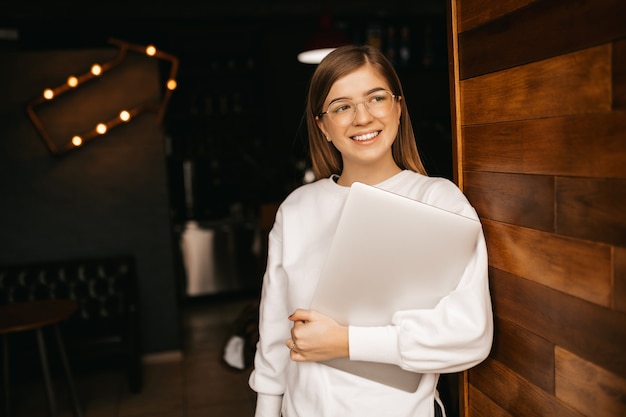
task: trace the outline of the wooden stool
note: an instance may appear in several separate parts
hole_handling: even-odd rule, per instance
[[[43,335],[43,328],[49,326],[53,327],[70,393],[75,417],[82,417],[82,412],[78,403],[78,399],[73,379],[68,362],[58,324],[71,316],[77,309],[77,303],[71,300],[63,300],[53,299],[11,303],[0,307],[0,333],[3,339],[3,373],[4,399],[5,405],[3,410],[6,416],[10,416],[9,377],[9,355],[8,334],[34,330],[36,334],[38,346],[51,417],[56,417],[57,409],[54,392],[52,385],[45,343]]]

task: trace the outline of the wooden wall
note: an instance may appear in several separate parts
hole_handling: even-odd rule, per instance
[[[622,0],[449,0],[450,53],[457,181],[481,216],[488,244],[491,286],[496,326],[494,345],[489,359],[465,374],[464,416],[500,416],[626,416],[626,3]]]

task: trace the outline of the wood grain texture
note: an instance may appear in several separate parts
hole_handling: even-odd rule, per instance
[[[613,91],[613,109],[626,109],[626,40],[622,40],[613,44],[613,59],[612,57],[613,65],[612,69]]]
[[[566,177],[557,177],[556,182],[556,231],[560,234],[626,247],[626,179],[597,179]]]
[[[458,15],[459,27],[458,31],[463,32],[481,24],[491,21],[504,15],[510,13],[537,0],[502,0],[498,2],[494,2],[490,0],[464,0],[459,3]]]
[[[626,111],[614,111],[572,116],[519,121],[514,122],[469,126],[463,127],[463,165],[467,171],[487,171],[576,176],[602,178],[626,178]]]
[[[461,80],[545,59],[620,39],[626,37],[626,26],[623,19],[626,14],[626,3],[622,0],[540,0],[459,35],[460,75]],[[489,7],[493,6],[499,2],[491,1]]]
[[[452,170],[453,180],[462,191],[464,189],[463,178],[460,174],[463,169],[462,164],[464,159],[462,153],[462,120],[461,115],[459,71],[458,37],[454,34],[458,33],[458,9],[459,5],[456,0],[446,0],[446,16],[448,36],[448,66],[450,97],[450,115],[452,142]],[[463,409],[463,414],[465,414],[465,409]]]
[[[611,306],[611,291],[612,273],[611,250],[610,246],[507,224],[484,219],[483,224],[489,256],[489,264],[494,267],[588,301],[607,307]]]
[[[472,386],[470,386],[469,395],[471,399],[470,402],[470,406],[469,415],[475,417],[513,417],[513,415],[508,413],[500,407],[491,399],[479,390]]]
[[[460,86],[463,120],[464,125],[468,125],[580,114],[607,111],[611,111],[611,48],[607,44],[553,58],[462,81]]]
[[[481,218],[490,219],[545,231],[554,231],[554,177],[550,176],[464,171],[464,192]]]
[[[587,416],[622,417],[626,414],[626,379],[593,364],[564,349],[556,347],[555,351],[556,371],[556,397],[565,402]]]
[[[495,317],[494,345],[488,360],[466,372],[466,417],[512,416],[614,416],[626,417],[624,378],[626,374],[626,29],[626,0],[450,0],[458,22],[450,36],[457,46],[452,53],[457,73],[454,79],[455,140],[458,145],[458,176],[467,197],[480,215],[487,242],[490,267],[490,285]]]
[[[626,248],[622,247],[616,247],[614,250],[614,282],[613,303],[615,310],[626,314]]]
[[[508,320],[549,341],[593,363],[618,375],[626,375],[626,315],[568,295],[533,282],[496,269],[490,268],[490,282],[495,313],[499,318]],[[540,367],[536,370],[551,371]],[[535,366],[530,361],[527,366]]]
[[[552,119],[542,119],[538,120],[467,126],[462,128],[463,144],[463,166],[466,171],[480,171],[524,173],[524,162],[526,153],[532,149],[531,143],[549,139],[542,139],[538,136],[527,136],[533,132],[537,123],[541,123],[541,120],[554,120]]]
[[[553,343],[506,319],[496,316],[494,344],[490,356],[550,394],[554,394],[554,347]]]
[[[582,417],[582,414],[573,410],[556,398],[530,383],[519,375],[496,360],[492,359],[487,360],[469,371],[469,379],[470,383],[492,400],[501,408],[513,412],[515,416],[532,417],[558,416],[563,417]],[[478,412],[475,416],[486,416]]]

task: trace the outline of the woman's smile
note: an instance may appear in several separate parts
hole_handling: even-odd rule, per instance
[[[370,132],[357,134],[358,135],[351,136],[351,139],[358,142],[362,142],[370,140],[375,138],[379,135],[381,131],[379,130],[378,130]]]

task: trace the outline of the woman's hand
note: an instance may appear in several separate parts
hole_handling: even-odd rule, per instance
[[[290,355],[292,360],[301,362],[308,361],[322,361],[336,358],[349,356],[348,327],[339,325],[338,323],[329,317],[319,312],[312,310],[297,309],[288,319],[294,323],[291,332],[291,338],[286,341],[286,345],[291,349]]]

